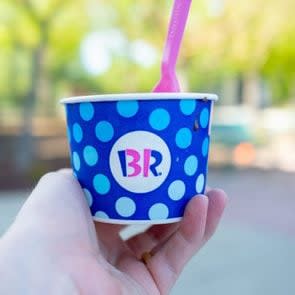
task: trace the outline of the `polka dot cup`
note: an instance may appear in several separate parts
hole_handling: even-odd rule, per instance
[[[104,95],[69,98],[62,100],[66,108],[68,134],[73,170],[84,192],[94,219],[102,222],[127,224],[138,223],[148,223],[152,224],[169,223],[179,221],[183,215],[186,204],[194,195],[204,193],[206,182],[212,108],[218,96],[211,94],[185,93],[154,93],[142,94]]]

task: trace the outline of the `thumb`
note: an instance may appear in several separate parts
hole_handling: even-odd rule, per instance
[[[78,224],[92,223],[92,220],[89,208],[83,192],[78,182],[69,170],[63,170],[61,171],[48,173],[42,177],[20,211],[16,219],[16,223],[21,222],[29,223],[50,224],[59,227],[67,225],[71,225],[74,226]]]

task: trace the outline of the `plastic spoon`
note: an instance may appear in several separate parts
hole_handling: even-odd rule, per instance
[[[180,92],[180,88],[179,83],[176,76],[175,69],[180,46],[182,39],[191,3],[191,0],[175,0],[169,26],[169,28],[163,55],[161,69],[161,78],[160,80],[152,92]]]

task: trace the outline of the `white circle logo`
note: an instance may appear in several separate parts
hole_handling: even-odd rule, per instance
[[[110,155],[110,165],[111,171],[115,179],[122,187],[131,192],[138,193],[145,193],[150,192],[158,188],[166,179],[169,173],[171,165],[171,156],[167,145],[160,137],[152,133],[144,131],[134,131],[136,132],[127,133],[117,140],[112,149]]]

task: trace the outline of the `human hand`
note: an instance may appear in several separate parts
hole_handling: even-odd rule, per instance
[[[214,232],[218,224],[227,201],[225,193],[220,190],[208,190],[205,196],[193,197],[187,206],[183,220],[178,223],[152,226],[146,231],[126,241],[121,240],[119,233],[124,226],[101,223],[94,223],[82,190],[70,171],[61,171],[47,174],[43,177],[26,202],[16,218],[14,223],[0,241],[0,294],[109,294],[145,294],[149,295],[160,294],[168,294],[188,260],[207,242]],[[148,251],[152,255],[143,262],[140,255]]]

